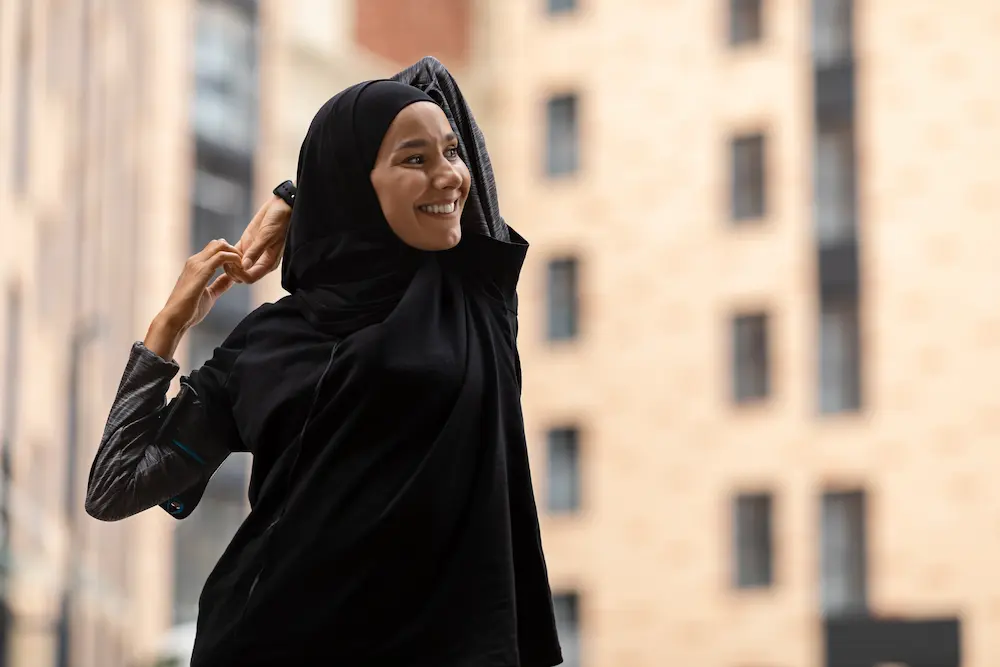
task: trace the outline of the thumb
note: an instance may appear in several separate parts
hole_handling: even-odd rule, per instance
[[[242,249],[243,255],[242,268],[247,271],[256,264],[268,246],[268,233],[257,233],[253,238],[249,238]]]
[[[275,267],[278,252],[278,248],[271,247],[267,248],[263,248],[258,252],[259,256],[254,258],[257,263],[246,269],[247,260],[245,255],[244,263],[245,271],[251,282],[255,282],[270,272]]]

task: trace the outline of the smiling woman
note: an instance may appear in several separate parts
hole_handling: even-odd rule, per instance
[[[461,213],[470,192],[470,171],[458,155],[458,141],[442,109],[432,102],[416,102],[403,109],[392,122],[382,141],[371,176],[371,181],[386,219],[393,232],[405,243],[420,250],[431,251],[447,250],[457,245],[461,238]]]
[[[182,392],[168,404],[164,397],[177,366],[136,342],[101,444],[88,487],[88,512],[113,521],[158,504],[180,520],[192,514],[211,476],[232,451],[251,451],[250,511],[201,591],[192,667],[245,667],[283,665],[384,665],[388,667],[551,667],[562,662],[529,469],[521,407],[516,288],[528,244],[500,217],[493,174],[482,136],[450,74],[436,60],[426,59],[400,75],[410,81],[367,81],[340,92],[319,109],[303,142],[282,268],[282,285],[290,296],[259,308],[240,323],[206,363],[181,382]],[[189,322],[214,302],[202,293],[216,267],[245,260],[240,249],[219,240],[190,265],[198,278],[181,321]]]

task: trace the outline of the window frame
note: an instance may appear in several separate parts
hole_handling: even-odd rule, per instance
[[[761,222],[768,217],[768,135],[763,129],[735,134],[729,138],[729,217],[732,224],[741,225]],[[756,153],[747,153],[755,149]]]
[[[549,258],[546,267],[545,304],[546,312],[546,340],[555,343],[564,343],[576,340],[580,337],[580,286],[581,262],[578,256],[569,254]],[[561,280],[558,271],[562,267],[567,267],[565,276]],[[559,292],[563,289],[567,290],[565,294]],[[557,298],[562,300],[557,302]]]
[[[564,660],[563,667],[580,667],[582,650],[582,595],[578,589],[568,589],[553,593],[553,608],[555,616],[557,635],[562,646]],[[569,613],[565,615],[560,613],[563,601],[567,601]],[[562,632],[567,625],[571,626],[568,632]]]
[[[730,320],[731,354],[731,396],[733,404],[742,405],[758,403],[768,400],[773,393],[772,344],[771,336],[772,317],[764,310],[735,313]],[[758,324],[760,329],[754,331],[753,326]],[[761,355],[759,361],[754,358],[757,354]],[[747,373],[753,373],[753,377],[748,377]]]
[[[579,0],[545,0],[545,15],[552,17],[564,16],[576,13],[579,9]]]
[[[851,616],[866,613],[868,606],[868,525],[869,501],[865,489],[826,490],[821,497],[820,518],[819,572],[820,576],[819,586],[821,614],[826,618]],[[842,518],[842,535],[834,535],[838,526],[831,523]],[[842,586],[845,590],[837,591],[838,586]],[[841,517],[836,516],[838,511],[842,513]]]
[[[751,590],[772,588],[775,584],[775,534],[774,525],[775,503],[773,493],[765,491],[737,493],[731,500],[733,549],[732,556],[732,587],[739,590]]]
[[[582,503],[581,454],[581,430],[577,425],[551,427],[546,433],[546,471],[547,475],[546,492],[546,511],[551,514],[560,516],[573,515],[580,512]],[[562,474],[569,476],[568,497],[556,502],[554,478],[554,464],[558,459],[567,463],[568,467]],[[560,447],[564,448],[565,457],[561,458],[555,455]]]
[[[544,107],[544,174],[547,179],[558,180],[573,178],[581,171],[581,96],[577,91],[570,90],[547,95]],[[560,120],[558,106],[567,102],[565,119]]]
[[[729,0],[727,7],[728,11],[727,32],[727,42],[730,47],[737,49],[759,44],[764,41],[764,32],[765,0]],[[745,18],[747,12],[752,14],[753,28],[745,33],[740,30],[746,26],[738,19]]]

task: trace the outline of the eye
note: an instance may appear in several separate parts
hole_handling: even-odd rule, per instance
[[[459,157],[458,150],[458,146],[453,146],[446,149],[444,154],[447,159],[456,159]]]
[[[404,162],[405,164],[418,165],[423,164],[424,160],[423,155],[414,155],[405,159]]]

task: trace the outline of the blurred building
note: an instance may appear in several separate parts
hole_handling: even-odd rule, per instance
[[[154,513],[120,524],[98,524],[82,512],[88,469],[133,339],[139,338],[175,278],[178,259],[187,251],[187,161],[186,54],[175,37],[185,33],[186,14],[159,3],[69,0],[40,3],[23,0],[0,3],[0,208],[2,215],[0,338],[3,342],[0,425],[3,441],[2,515],[4,601],[10,611],[3,644],[4,665],[127,665],[153,645],[170,620],[170,523]]]
[[[996,297],[1000,204],[1000,7],[990,0],[962,0],[957,11],[936,3],[877,0],[530,0],[148,0],[6,0],[0,4],[0,433],[1,589],[10,612],[2,652],[10,665],[142,666],[188,650],[200,586],[246,512],[247,458],[234,456],[217,475],[197,512],[178,524],[157,509],[119,524],[100,524],[81,514],[87,471],[132,341],[140,338],[172,287],[184,259],[214,237],[235,240],[274,184],[294,176],[299,144],[314,113],[329,96],[357,80],[387,75],[429,53],[455,71],[487,136],[506,219],[533,244],[519,290],[525,414],[566,665],[838,665],[837,659],[925,664],[985,667],[999,664],[1000,583],[990,576],[1000,513],[989,486],[1000,419],[1000,327]],[[199,364],[253,305],[282,295],[275,274],[253,289],[234,287],[178,353],[184,372]]]
[[[506,218],[533,242],[519,292],[525,412],[535,461],[536,489],[568,665],[692,665],[957,664],[978,667],[1000,664],[1000,584],[990,560],[1000,545],[992,481],[1000,456],[1000,319],[996,286],[1000,280],[1000,87],[1000,5],[986,0],[966,0],[948,9],[938,3],[847,0],[688,0],[682,1],[540,0],[489,3],[495,90],[491,141]]]

